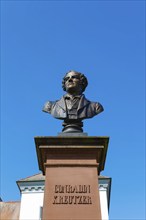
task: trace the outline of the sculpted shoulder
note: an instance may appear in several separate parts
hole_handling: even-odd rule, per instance
[[[44,106],[42,110],[43,112],[50,113],[51,115],[51,111],[53,107],[56,102],[57,101],[47,101]]]
[[[84,119],[91,118],[97,115],[103,111],[104,111],[104,109],[102,105],[98,102],[95,102],[87,100],[88,102],[87,106],[86,104],[85,106],[82,110],[80,117]]]
[[[102,105],[98,102],[95,103],[95,108],[96,114],[98,114],[104,111],[104,109]]]

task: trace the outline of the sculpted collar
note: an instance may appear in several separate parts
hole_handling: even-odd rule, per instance
[[[83,108],[91,102],[87,100],[83,94],[82,94],[80,99],[78,109],[77,110],[81,109],[82,108]],[[65,96],[63,96],[60,100],[56,102],[56,105],[60,107],[61,108],[66,111]]]
[[[72,100],[78,98],[76,99],[80,99],[83,95],[78,95],[72,96],[68,94],[65,94],[64,97],[66,99]]]

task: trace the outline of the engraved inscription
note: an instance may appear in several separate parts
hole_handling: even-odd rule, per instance
[[[90,185],[59,185],[55,185],[54,192],[55,193],[54,198],[53,204],[75,204],[73,205],[80,204],[92,204],[92,200],[90,194],[91,192]]]

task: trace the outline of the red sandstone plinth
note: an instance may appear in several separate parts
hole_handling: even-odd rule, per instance
[[[45,186],[44,202],[43,211],[43,220],[101,220],[101,215],[99,195],[98,186],[98,175],[104,168],[105,161],[109,137],[36,137],[35,140],[36,146],[39,165],[40,169],[46,177]]]

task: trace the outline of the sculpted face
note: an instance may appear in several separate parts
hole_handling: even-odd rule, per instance
[[[71,94],[81,94],[82,88],[81,89],[80,75],[77,73],[72,71],[68,73],[65,78],[65,87],[67,92]]]

